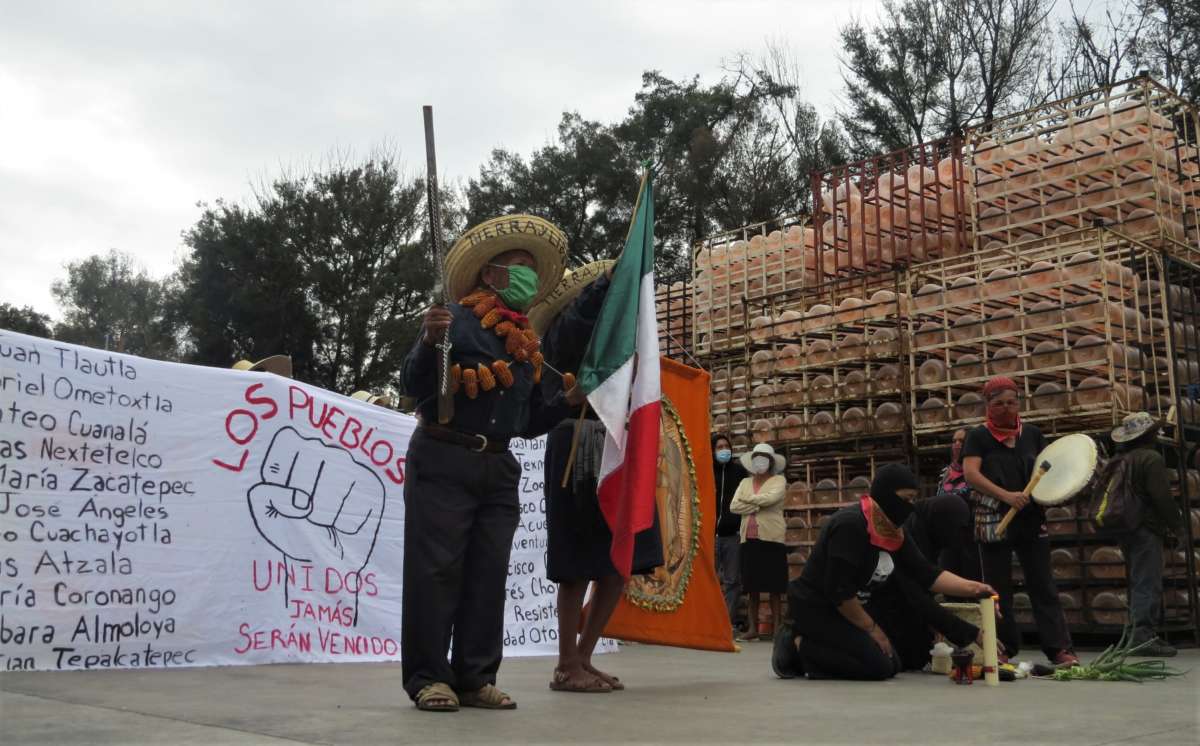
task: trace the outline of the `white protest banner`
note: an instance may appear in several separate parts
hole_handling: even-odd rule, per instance
[[[146,668],[264,663],[400,660],[405,455],[415,419],[279,376],[153,361],[0,330],[0,670],[70,670],[90,668]],[[542,455],[545,440],[516,442],[522,465],[521,516],[510,567],[506,655],[554,654],[557,640],[553,585],[546,581]]]

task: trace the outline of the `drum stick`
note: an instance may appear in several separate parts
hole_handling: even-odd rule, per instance
[[[988,686],[997,686],[999,682],[998,671],[997,639],[995,611],[996,596],[989,596],[980,600],[980,608],[982,620],[981,628],[982,632],[983,654],[983,670],[985,682]]]
[[[1045,474],[1050,470],[1052,465],[1049,461],[1043,461],[1039,469],[1035,472],[1023,493],[1026,497],[1030,497],[1037,484]],[[1006,532],[1009,525],[1016,516],[1019,511],[1018,507],[1012,507],[998,526],[996,533],[997,537],[1002,537]]]

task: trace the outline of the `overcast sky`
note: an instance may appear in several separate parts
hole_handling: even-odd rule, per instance
[[[647,68],[678,79],[696,75],[713,82],[740,51],[760,55],[769,39],[790,47],[802,70],[805,96],[830,115],[840,84],[836,58],[836,28],[855,15],[875,16],[876,0],[814,0],[470,2],[75,2],[36,1],[0,4],[0,300],[59,315],[48,288],[67,262],[113,248],[131,253],[157,277],[171,270],[182,250],[180,233],[198,219],[197,201],[247,200],[251,184],[286,167],[316,163],[336,149],[364,156],[381,143],[395,148],[413,173],[425,169],[420,105],[433,103],[442,179],[470,178],[496,145],[526,153],[552,138],[562,111],[573,110],[592,120],[615,121],[627,110]]]

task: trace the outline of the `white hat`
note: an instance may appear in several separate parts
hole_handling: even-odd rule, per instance
[[[770,457],[773,462],[772,474],[780,474],[786,469],[786,460],[783,456],[776,453],[771,445],[764,443],[760,443],[755,446],[753,450],[740,456],[739,460],[743,467],[749,472],[751,471],[752,460],[755,455],[764,455]]]

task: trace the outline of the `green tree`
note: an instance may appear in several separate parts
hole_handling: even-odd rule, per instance
[[[69,342],[159,359],[173,360],[178,358],[177,326],[171,312],[172,285],[170,281],[155,280],[127,254],[112,250],[104,255],[95,255],[67,265],[67,277],[53,282],[52,293],[63,310],[63,321],[55,327],[55,338]]]
[[[476,178],[469,181],[466,188],[467,223],[473,225],[495,216],[517,212],[537,214],[559,226],[567,236],[571,263],[579,264],[613,256],[623,243],[638,185],[638,167],[609,128],[597,122],[585,120],[577,113],[565,113],[559,123],[556,142],[535,150],[527,161],[518,154],[502,149],[494,150]]]
[[[261,190],[250,207],[216,202],[184,236],[191,251],[181,270],[181,313],[186,319],[193,360],[225,366],[238,357],[254,358],[279,353],[291,354],[298,379],[341,392],[395,385],[403,358],[414,340],[432,286],[433,274],[428,250],[423,181],[404,176],[391,156],[379,155],[360,163],[336,162],[307,175],[283,175]],[[452,200],[445,210],[449,221],[456,221],[457,209]]]
[[[1136,8],[1146,20],[1145,32],[1137,39],[1135,59],[1138,69],[1145,69],[1192,103],[1200,102],[1200,4],[1192,0],[1136,0]]]
[[[857,153],[862,157],[959,132],[968,123],[990,121],[997,117],[1042,103],[1052,96],[1052,31],[1048,19],[1054,0],[885,0],[880,15],[870,27],[856,21],[841,29],[846,106],[841,118]]]
[[[848,109],[841,119],[857,154],[865,157],[881,150],[890,151],[927,139],[931,132],[941,128],[930,121],[940,97],[945,65],[943,51],[936,43],[933,4],[927,0],[885,0],[876,25],[870,28],[858,21],[841,28],[843,78]]]
[[[0,328],[16,332],[48,338],[52,336],[50,316],[38,312],[30,306],[19,307],[6,303],[0,303]]]
[[[656,234],[660,277],[670,277],[687,269],[690,246],[711,233],[808,209],[809,170],[830,157],[839,158],[841,145],[833,129],[798,98],[798,88],[776,69],[751,65],[743,60],[718,82],[707,86],[696,78],[679,82],[653,71],[647,73],[628,113],[620,122],[606,123],[587,120],[575,112],[562,115],[555,141],[536,150],[528,157],[499,148],[466,187],[469,223],[511,212],[530,212],[551,219],[567,233],[573,263],[614,256],[623,244],[638,187],[641,161],[650,159],[656,171]]]

